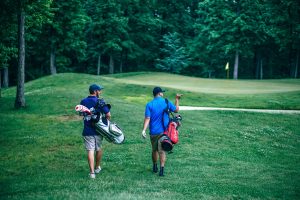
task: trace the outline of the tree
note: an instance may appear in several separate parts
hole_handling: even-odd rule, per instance
[[[26,106],[25,99],[24,91],[25,91],[24,85],[25,81],[25,22],[26,10],[30,10],[30,6],[35,7],[39,7],[35,4],[42,5],[40,4],[44,4],[48,5],[51,4],[51,0],[45,0],[37,2],[28,0],[29,1],[23,0],[18,0],[17,3],[16,8],[18,19],[18,60],[17,81],[17,89],[15,103],[15,108],[21,108]]]
[[[44,38],[48,38],[46,45],[50,47],[50,51],[47,51],[50,65],[50,74],[55,74],[59,71],[74,71],[74,67],[79,67],[79,63],[85,60],[86,49],[87,45],[85,40],[84,33],[85,27],[89,19],[85,11],[84,6],[83,0],[78,0],[62,1],[54,0],[50,10],[53,12],[53,19],[46,24],[44,28],[45,34]]]
[[[104,52],[102,45],[103,41],[101,35],[101,26],[103,22],[101,17],[98,17],[103,14],[102,7],[99,1],[92,0],[88,0],[85,5],[86,12],[90,19],[89,23],[87,25],[86,35],[87,39],[88,53],[88,59],[95,60],[97,59],[97,67],[96,74],[100,76],[101,70],[101,59]],[[96,65],[92,62],[92,66]]]
[[[0,2],[1,17],[0,15],[0,30],[1,28],[0,37],[0,53],[1,51],[0,58],[0,78],[2,78],[2,71],[3,73],[3,86],[4,88],[8,87],[9,83],[9,78],[8,74],[9,68],[9,61],[12,59],[17,57],[17,39],[16,41],[17,33],[17,20],[15,9],[13,6],[13,3],[7,0],[4,0]],[[1,89],[2,81],[0,81],[0,97],[1,95]]]
[[[269,43],[266,43],[271,40],[267,31],[268,29],[268,25],[266,19],[266,11],[268,11],[264,2],[258,1],[241,1],[237,0],[223,1],[210,1],[206,0],[199,3],[199,7],[197,12],[199,16],[195,25],[196,31],[198,34],[194,41],[193,53],[196,53],[195,49],[204,49],[203,52],[220,58],[216,65],[219,69],[223,68],[226,59],[234,61],[233,79],[237,79],[239,75],[238,75],[241,57],[245,59],[250,59],[256,56],[257,62],[261,68],[262,55],[260,54],[262,48]],[[211,63],[208,59],[205,63]]]
[[[287,60],[287,65],[289,66],[290,76],[296,79],[298,75],[298,71],[300,48],[300,5],[299,1],[295,0],[277,0],[277,1],[269,3],[269,10],[270,26],[271,28],[268,32],[274,39],[276,43],[279,47],[280,52],[284,52],[284,56],[287,57],[282,60]]]
[[[17,13],[18,11],[18,65],[17,80],[18,78],[17,86],[17,90],[15,102],[15,108],[18,108],[25,107],[25,97],[24,93],[25,73],[25,5],[23,1],[22,0],[18,0]]]
[[[188,64],[188,59],[187,57],[185,48],[183,46],[178,33],[174,32],[176,33],[169,33],[163,36],[162,43],[163,41],[163,48],[161,48],[162,54],[163,54],[163,58],[157,60],[156,68],[166,71],[174,73],[180,73]]]
[[[131,2],[123,5],[124,14],[128,19],[128,38],[122,42],[122,54],[125,58],[125,62],[129,62],[131,70],[151,70],[154,64],[154,60],[159,57],[159,49],[161,34],[162,21],[157,9],[157,1],[139,0],[135,1],[127,1]]]
[[[115,58],[122,50],[122,41],[124,41],[124,38],[127,38],[127,25],[128,19],[124,15],[121,9],[121,5],[119,1],[115,0],[99,1],[89,0],[86,6],[87,12],[91,19],[88,29],[88,35],[90,36],[89,47],[91,47],[92,52],[90,53],[93,58],[97,58],[99,64],[100,63],[102,54],[107,54],[109,57],[109,73],[114,73],[115,69]],[[97,65],[100,66],[100,64]]]

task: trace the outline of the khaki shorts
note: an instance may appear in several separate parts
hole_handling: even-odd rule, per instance
[[[152,146],[152,151],[156,151],[160,152],[163,151],[161,146],[161,142],[160,139],[162,135],[163,134],[158,134],[160,135],[150,135],[150,138]]]
[[[103,137],[99,135],[94,135],[96,136],[83,136],[84,144],[87,151],[99,151],[101,149],[102,145],[102,143]]]

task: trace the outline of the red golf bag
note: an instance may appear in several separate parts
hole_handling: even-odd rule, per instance
[[[179,139],[179,134],[178,129],[180,125],[181,127],[181,122],[182,118],[179,114],[175,116],[173,114],[169,109],[168,102],[167,98],[166,100],[167,106],[164,112],[168,114],[168,115],[171,114],[172,118],[169,117],[169,123],[166,129],[165,130],[163,135],[160,140],[161,140],[162,149],[166,151],[170,151],[172,150],[174,145],[178,143]]]

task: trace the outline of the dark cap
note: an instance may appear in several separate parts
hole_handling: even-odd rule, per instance
[[[91,84],[93,85],[90,85],[89,90],[90,93],[93,93],[95,91],[104,89],[104,87],[100,85],[95,84]]]
[[[159,93],[161,92],[165,92],[165,90],[163,90],[159,87],[155,87],[153,90],[153,96],[155,96]]]

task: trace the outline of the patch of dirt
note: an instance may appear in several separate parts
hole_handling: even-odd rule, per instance
[[[57,120],[66,121],[77,121],[82,120],[82,116],[77,115],[73,114],[75,115],[64,115],[56,117],[59,119]]]

